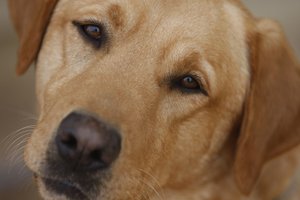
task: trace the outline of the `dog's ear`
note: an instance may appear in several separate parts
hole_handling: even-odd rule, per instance
[[[29,67],[36,58],[46,29],[52,13],[58,0],[8,0],[8,4],[11,16],[16,30],[20,41],[20,46],[18,54],[17,74],[23,74]]]
[[[257,21],[255,33],[255,37],[251,39],[252,47],[251,55],[252,74],[250,87],[246,101],[243,121],[239,138],[234,166],[234,172],[236,181],[241,191],[245,194],[249,194],[253,188],[260,174],[262,167],[265,162],[294,147],[300,143],[300,68],[280,26],[274,21],[261,19]]]

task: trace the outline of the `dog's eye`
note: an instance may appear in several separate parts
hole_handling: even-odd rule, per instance
[[[103,26],[100,23],[96,22],[80,22],[74,21],[73,24],[79,29],[79,33],[89,42],[93,44],[96,48],[100,48],[105,41],[106,39],[106,33]]]
[[[200,89],[200,85],[198,83],[194,78],[190,76],[185,76],[187,77],[182,78],[180,81],[181,86],[184,88],[191,90],[195,90]]]
[[[184,76],[177,78],[173,81],[173,88],[178,89],[184,93],[201,93],[207,96],[208,94],[204,88],[201,82],[200,78],[197,77],[192,75],[187,75],[185,76]]]
[[[96,25],[82,25],[82,28],[85,34],[92,39],[97,40],[101,39],[102,35],[102,31],[100,27]]]

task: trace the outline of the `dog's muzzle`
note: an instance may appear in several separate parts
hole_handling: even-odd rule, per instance
[[[40,178],[48,191],[54,192],[60,195],[64,195],[71,199],[85,199],[86,194],[94,193],[90,189],[100,185],[101,185],[101,180],[105,179],[113,163],[119,156],[121,149],[121,137],[117,129],[97,118],[91,115],[77,112],[72,112],[62,120],[58,127],[54,141],[49,145],[49,149],[46,167],[43,171],[45,171],[46,175]]]
[[[119,133],[115,129],[103,122],[99,120],[94,117],[84,114],[75,113],[71,113],[62,121],[58,129],[57,135],[55,140],[59,155],[65,162],[64,164],[71,166],[78,171],[95,171],[105,169],[109,167],[115,161],[118,156],[120,152],[121,146],[121,138]]]

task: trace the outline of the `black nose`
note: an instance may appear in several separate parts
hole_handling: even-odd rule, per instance
[[[64,164],[69,166],[74,169],[83,170],[99,170],[107,168],[116,160],[120,152],[121,148],[121,139],[120,135],[117,130],[105,123],[96,118],[89,115],[77,113],[73,112],[63,119],[58,129],[56,139],[56,143],[59,155],[63,158]]]

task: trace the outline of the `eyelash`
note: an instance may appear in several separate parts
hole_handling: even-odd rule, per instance
[[[72,22],[75,27],[77,27],[77,29],[79,33],[86,41],[90,43],[97,49],[101,48],[107,41],[108,36],[104,26],[100,23],[96,21],[92,20],[87,20],[89,21],[84,21],[82,22],[78,21],[74,21]],[[100,31],[102,35],[101,36],[99,39],[93,38],[89,33],[88,35],[86,28],[89,26],[93,26],[99,28]]]

